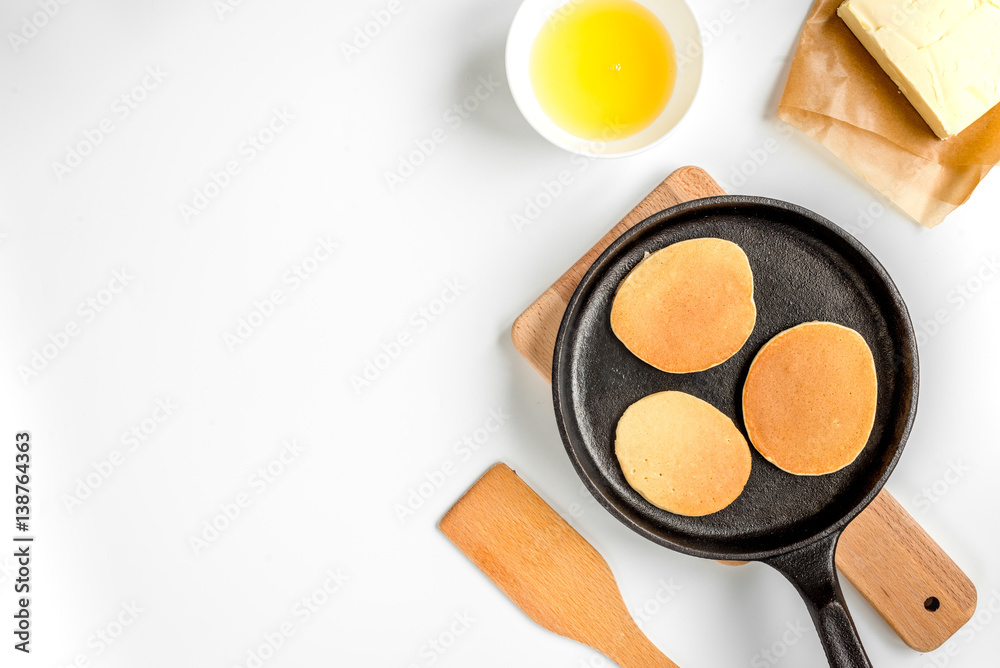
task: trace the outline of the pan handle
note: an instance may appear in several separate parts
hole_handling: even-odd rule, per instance
[[[835,566],[835,551],[840,535],[839,531],[806,547],[769,559],[765,562],[783,574],[796,588],[803,598],[814,622],[831,668],[872,668],[843,597]]]

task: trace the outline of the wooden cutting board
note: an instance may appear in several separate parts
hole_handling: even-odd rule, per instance
[[[864,512],[848,526],[840,540],[836,556],[838,568],[910,647],[921,652],[928,652],[940,646],[971,618],[975,611],[977,596],[975,587],[964,573],[887,491],[883,490]],[[706,172],[696,167],[683,167],[670,175],[518,317],[511,330],[515,347],[549,383],[556,337],[566,307],[579,282],[592,263],[622,233],[654,213],[689,200],[726,194]]]

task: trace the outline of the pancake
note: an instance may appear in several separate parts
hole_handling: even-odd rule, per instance
[[[762,347],[751,364],[743,392],[743,414],[748,435],[752,444],[767,460],[785,471],[798,475],[822,475],[834,472],[852,463],[865,447],[874,423],[877,395],[877,378],[871,350],[861,335],[852,329],[830,322],[809,322],[781,332]]]
[[[667,391],[646,396],[628,407],[619,420],[616,431],[615,452],[627,482],[650,503],[672,513],[688,516],[700,516],[717,512],[732,503],[741,493],[749,478],[751,467],[750,447],[731,419],[706,402],[683,392]]]
[[[722,363],[742,348],[753,329],[756,318],[756,309],[753,299],[753,276],[746,254],[735,243],[715,238],[702,238],[675,243],[649,255],[630,272],[619,286],[611,308],[611,326],[615,334],[630,351],[645,362],[665,372],[686,373],[702,371]]]

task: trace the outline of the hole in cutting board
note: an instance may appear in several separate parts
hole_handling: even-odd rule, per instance
[[[925,600],[924,605],[925,609],[931,612],[935,612],[940,608],[940,604],[939,600],[935,597],[930,597]]]

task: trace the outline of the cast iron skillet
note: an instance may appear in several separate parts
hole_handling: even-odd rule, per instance
[[[666,547],[694,556],[720,560],[759,560],[775,568],[797,587],[810,612],[832,667],[871,667],[844,601],[834,565],[835,547],[844,528],[878,494],[898,460],[914,418],[917,402],[917,352],[914,332],[905,304],[883,267],[858,241],[816,213],[788,203],[759,197],[725,196],[691,201],[655,214],[622,235],[593,263],[569,302],[556,341],[552,378],[556,418],[567,452],[583,482],[609,512],[638,533]],[[741,407],[742,390],[750,363],[763,344],[784,329],[813,320],[832,321],[856,329],[869,344],[875,360],[878,388],[875,424],[866,447],[852,465],[828,476],[802,477],[785,473],[763,459],[751,445],[752,473],[743,494],[726,509],[704,517],[682,517],[652,506],[627,484],[614,453],[615,427],[628,405],[649,394],[667,389],[684,391],[705,400],[732,418],[745,435]],[[753,272],[757,322],[744,348],[726,362],[702,373],[667,374],[644,363],[627,350],[610,329],[610,308],[618,284],[645,255],[675,242],[702,236],[733,240],[746,252]]]

